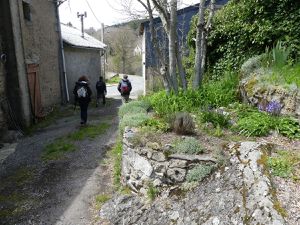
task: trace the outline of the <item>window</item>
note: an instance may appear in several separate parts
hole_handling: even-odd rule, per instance
[[[22,1],[24,2],[22,2],[23,8],[24,19],[28,21],[31,21],[31,15],[30,4],[26,2]]]

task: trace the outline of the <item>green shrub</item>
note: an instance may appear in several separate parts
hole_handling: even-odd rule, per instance
[[[195,125],[194,121],[192,117],[189,113],[177,113],[175,116],[173,123],[173,130],[178,134],[190,134],[194,133],[195,129]]]
[[[276,128],[280,134],[287,137],[291,139],[296,138],[300,138],[300,126],[298,121],[292,118],[284,117],[283,118],[279,118],[276,124]]]
[[[209,122],[213,124],[215,128],[216,127],[228,127],[229,125],[229,116],[226,116],[220,113],[213,111],[202,111],[201,114],[201,121],[205,123]]]
[[[236,126],[233,128],[240,132],[240,134],[247,136],[264,136],[268,134],[274,127],[274,122],[270,116],[265,113],[257,112],[251,112],[246,116],[238,120]]]
[[[150,107],[150,103],[145,100],[142,100],[138,101],[132,101],[126,104],[124,104],[120,107],[119,112],[119,117],[121,118],[125,115],[131,114],[142,113],[146,113],[147,111]]]
[[[147,114],[143,113],[136,113],[134,114],[125,114],[121,120],[119,125],[120,131],[121,132],[123,132],[125,127],[127,126],[132,127],[137,127],[142,125],[150,118]]]
[[[187,112],[191,112],[203,105],[203,95],[201,91],[189,90],[186,93],[182,91],[181,91],[176,95],[172,93],[168,95],[165,91],[158,92],[148,97],[152,107],[158,115],[163,116],[169,115],[176,112],[180,112],[184,111]]]
[[[197,154],[199,154],[204,152],[204,150],[202,146],[200,144],[198,140],[193,137],[185,137],[183,140],[175,144],[174,149],[171,150],[175,153]]]
[[[149,118],[145,120],[140,126],[154,129],[154,130],[166,132],[167,131],[170,129],[169,124],[162,120],[163,119],[155,118]]]
[[[120,74],[118,74],[114,75],[114,76],[107,80],[106,81],[107,84],[118,84],[119,83],[121,79],[119,75]]]
[[[294,0],[279,1],[267,0],[263,1],[251,0],[231,0],[221,9],[217,11],[213,21],[213,28],[209,35],[208,42],[208,67],[212,72],[211,74],[215,76],[222,76],[224,70],[230,67],[236,69],[240,68],[240,66],[247,58],[264,53],[266,47],[272,47],[274,43],[279,40],[283,41],[284,45],[291,47],[293,57],[296,58],[300,52],[300,27],[297,21],[300,21],[299,2]],[[194,51],[196,42],[192,40],[196,36],[197,22],[197,15],[192,19],[191,28],[187,38],[189,47]],[[189,65],[192,69],[195,66],[192,60]]]
[[[210,165],[199,165],[188,171],[188,173],[186,179],[188,182],[201,181],[206,177],[209,175],[210,175],[214,168],[214,166]]]
[[[228,71],[224,73],[222,78],[218,80],[214,81],[210,81],[203,84],[202,89],[204,101],[204,105],[209,106],[216,107],[228,106],[228,105],[237,101],[237,89],[239,81],[239,77],[238,77],[237,73],[231,72],[232,71]]]
[[[294,23],[300,19],[299,8],[299,3],[292,0],[282,1],[275,1],[267,0],[263,1],[249,0],[232,0],[222,9],[216,13],[214,29],[212,31],[210,38],[210,49],[209,59],[213,60],[217,64],[223,61],[232,63],[238,68],[240,63],[248,57],[257,54],[263,53],[266,47],[270,47],[280,39],[286,46],[292,46],[294,56],[299,55],[299,48],[300,44],[299,39],[299,34],[300,28]],[[273,52],[272,54],[277,54]]]
[[[199,110],[200,108],[208,106],[217,107],[226,106],[236,101],[237,101],[237,92],[238,78],[237,74],[231,72],[227,72],[222,79],[216,81],[212,81],[204,83],[202,87],[198,90],[192,90],[190,89],[185,92],[181,91],[176,95],[172,93],[168,95],[165,91],[158,92],[148,97],[152,107],[158,115],[163,116],[169,115],[173,113],[180,112],[194,112]]]

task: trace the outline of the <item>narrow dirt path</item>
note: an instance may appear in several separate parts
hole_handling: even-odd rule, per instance
[[[89,124],[98,124],[102,122],[109,124],[109,128],[101,135],[93,139],[85,139],[81,141],[75,141],[76,151],[67,153],[63,159],[48,161],[42,160],[42,153],[45,146],[58,138],[64,137],[80,128],[79,123],[79,111],[74,112],[71,116],[63,118],[57,121],[53,125],[41,130],[32,136],[22,139],[18,144],[15,152],[8,157],[0,166],[0,224],[6,225],[13,224],[32,224],[83,225],[92,224],[91,203],[96,195],[110,188],[110,177],[105,166],[101,166],[101,162],[106,152],[113,144],[117,136],[118,124],[117,112],[121,102],[120,100],[110,99],[106,107],[94,108],[90,107],[89,112]]]

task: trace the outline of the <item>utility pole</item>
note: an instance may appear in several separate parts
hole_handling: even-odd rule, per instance
[[[103,66],[103,72],[104,78],[105,80],[106,71],[106,67],[105,69],[106,63],[106,49],[104,49],[103,58],[102,62],[101,63]],[[104,23],[101,23],[101,38],[100,38],[102,43],[104,43]]]
[[[87,17],[87,13],[85,12],[81,14],[78,12],[77,11],[77,15],[78,19],[80,16],[81,24],[82,37],[84,38],[84,18],[86,18]]]

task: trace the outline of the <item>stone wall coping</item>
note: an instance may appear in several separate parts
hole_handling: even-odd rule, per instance
[[[196,162],[203,161],[207,162],[211,162],[216,163],[217,161],[216,159],[210,156],[200,155],[194,155],[178,154],[173,154],[167,157],[170,159],[176,159],[189,161]]]

